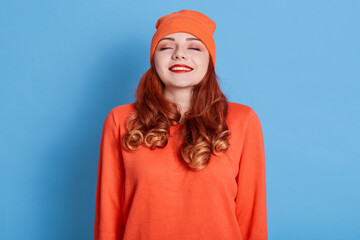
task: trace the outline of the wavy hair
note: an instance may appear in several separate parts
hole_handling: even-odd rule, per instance
[[[206,167],[210,160],[211,154],[219,155],[228,149],[229,144],[228,139],[230,132],[225,121],[227,116],[228,110],[227,99],[220,89],[214,67],[210,59],[207,73],[198,84],[194,86],[191,97],[191,108],[185,113],[182,120],[177,104],[164,97],[164,85],[160,79],[156,71],[154,62],[152,62],[150,69],[143,74],[139,82],[136,92],[136,99],[134,105],[135,110],[127,120],[126,125],[127,133],[123,136],[122,143],[123,147],[129,151],[136,151],[142,146],[148,147],[152,150],[156,148],[163,148],[167,145],[170,132],[170,125],[178,124],[181,120],[183,124],[181,134],[184,140],[178,153],[181,157],[184,164],[193,170],[200,170]]]

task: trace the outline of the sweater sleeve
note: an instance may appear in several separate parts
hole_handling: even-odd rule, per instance
[[[104,122],[101,138],[99,156],[97,179],[95,214],[94,234],[95,240],[119,240],[123,238],[124,228],[124,224],[122,212],[122,194],[124,179],[124,170],[121,150],[120,131],[114,117],[113,109],[107,116]]]
[[[244,139],[242,151],[240,159],[239,170],[237,177],[238,190],[237,195],[235,200],[236,204],[236,216],[243,240],[267,240],[267,234],[266,189],[265,166],[265,154],[262,130],[259,118],[253,109],[250,110],[244,130]]]

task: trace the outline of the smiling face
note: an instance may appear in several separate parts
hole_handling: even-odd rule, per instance
[[[182,32],[169,34],[159,41],[154,53],[155,68],[157,73],[167,90],[179,88],[188,88],[190,89],[201,81],[207,72],[210,56],[206,46],[196,37],[190,34]],[[181,65],[177,67],[173,65]]]

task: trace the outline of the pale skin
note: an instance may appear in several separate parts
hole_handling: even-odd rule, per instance
[[[210,56],[206,47],[196,36],[182,32],[177,32],[175,33],[169,34],[159,41],[154,53],[155,69],[161,80],[165,85],[164,96],[168,99],[178,104],[181,115],[188,111],[190,107],[191,94],[193,87],[201,81],[207,72]],[[172,72],[169,68],[175,64],[184,64],[193,69],[189,72]]]

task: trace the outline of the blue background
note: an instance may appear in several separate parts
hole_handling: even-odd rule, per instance
[[[217,48],[216,70],[223,90],[229,100],[250,106],[257,112],[262,124],[266,154],[268,226],[269,240],[360,239],[360,190],[360,140],[360,93],[360,0],[311,0],[195,1],[57,1],[34,1],[1,0],[0,15],[0,94],[1,164],[0,168],[1,192],[0,224],[1,240],[32,239],[93,239],[94,212],[99,146],[103,121],[113,107],[134,101],[134,91],[142,74],[149,68],[149,48],[157,19],[166,14],[183,9],[197,10],[211,17],[218,24],[214,36]]]

